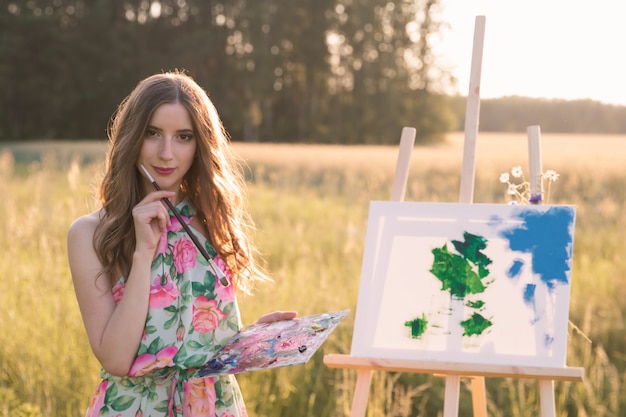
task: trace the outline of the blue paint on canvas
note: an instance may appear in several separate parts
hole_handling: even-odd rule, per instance
[[[524,302],[529,305],[534,305],[536,285],[534,284],[527,284],[525,287],[524,294],[523,299],[524,297]]]
[[[524,303],[532,309],[533,314],[532,324],[538,323],[546,312],[546,307],[553,315],[555,306],[551,303],[539,309],[537,302],[538,284],[543,284],[549,293],[554,291],[557,285],[568,285],[573,247],[573,233],[574,211],[571,207],[554,206],[544,211],[539,211],[521,208],[513,213],[512,218],[521,221],[517,226],[501,231],[500,236],[506,239],[511,250],[530,255],[530,264],[533,275],[537,277],[537,283],[529,283],[524,286],[522,293]],[[514,261],[506,273],[510,278],[521,272],[525,262],[518,258]],[[549,329],[544,335],[544,344],[548,348],[554,343],[553,329]]]
[[[521,259],[516,259],[511,266],[507,271],[507,276],[512,279],[518,278],[521,274],[524,263]]]
[[[529,210],[521,210],[514,216],[518,219],[522,220],[522,224],[514,228],[503,231],[500,235],[508,240],[511,250],[532,254],[532,271],[539,276],[542,282],[550,288],[554,288],[557,283],[568,284],[568,272],[571,268],[570,262],[572,254],[572,247],[573,239],[571,231],[574,219],[574,212],[569,207],[552,207],[544,212]]]
[[[536,291],[537,287],[536,284],[526,284],[524,288],[523,297],[524,303],[532,308],[533,314],[533,318],[531,321],[533,324],[539,321],[540,317],[537,310],[536,297]]]

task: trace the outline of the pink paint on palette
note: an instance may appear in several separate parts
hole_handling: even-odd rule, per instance
[[[195,372],[197,377],[223,373],[232,374],[272,368],[304,364],[308,361],[330,334],[346,316],[350,310],[336,311],[270,323],[254,324],[243,328],[221,349],[204,365]]]

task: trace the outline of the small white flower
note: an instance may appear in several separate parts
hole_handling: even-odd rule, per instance
[[[517,186],[514,184],[509,184],[507,192],[507,194],[512,195],[516,195],[517,193]]]
[[[558,180],[559,176],[559,175],[556,171],[552,170],[547,170],[543,175],[543,177],[549,181],[551,181],[553,182]]]
[[[524,179],[523,171],[521,166],[514,166],[509,173],[504,173],[500,174],[499,181],[507,186],[506,192],[510,197],[511,201],[510,204],[536,204],[542,202],[548,203],[550,194],[550,188],[551,182],[557,181],[559,174],[553,170],[548,170],[541,174],[540,178],[542,187],[540,193],[533,195],[531,195],[530,183]],[[545,195],[543,193],[543,186],[547,180],[547,191]]]

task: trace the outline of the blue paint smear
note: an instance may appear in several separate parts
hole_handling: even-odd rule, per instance
[[[513,217],[522,220],[522,224],[517,227],[503,231],[500,235],[509,241],[510,250],[532,254],[532,271],[539,276],[542,281],[548,288],[552,289],[559,283],[568,283],[567,273],[571,268],[570,263],[573,245],[572,228],[574,217],[574,211],[569,207],[552,207],[545,211],[523,209],[515,213]]]
[[[535,295],[536,285],[534,284],[527,284],[524,291],[523,299],[526,304],[530,305],[534,305],[535,299]]]
[[[518,259],[514,260],[512,265],[506,273],[507,277],[513,279],[517,278],[520,276],[522,267],[523,267],[524,263],[521,259]]]
[[[529,322],[533,325],[539,321],[541,317],[537,313],[535,292],[536,288],[536,284],[527,284],[524,289],[523,299],[524,303],[532,307],[533,313],[533,319]]]
[[[488,221],[488,225],[492,227],[496,227],[502,224],[503,220],[503,219],[501,216],[497,215],[491,215]]]

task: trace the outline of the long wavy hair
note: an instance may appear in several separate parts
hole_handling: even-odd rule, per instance
[[[249,236],[254,227],[245,204],[245,185],[240,164],[230,150],[230,141],[215,107],[204,90],[189,76],[180,71],[153,75],[139,82],[135,88],[119,105],[108,126],[109,147],[106,160],[106,171],[100,187],[99,197],[102,205],[101,220],[94,234],[94,247],[103,267],[102,274],[108,277],[112,283],[121,277],[128,277],[136,244],[132,209],[142,198],[142,177],[136,166],[147,127],[154,111],[163,103],[180,103],[188,110],[191,119],[197,145],[194,160],[181,185],[182,191],[197,210],[197,217],[204,226],[209,240],[221,258],[225,260],[233,275],[232,279],[235,287],[248,293],[256,281],[269,279],[261,267],[256,264],[254,258],[258,254]]]

